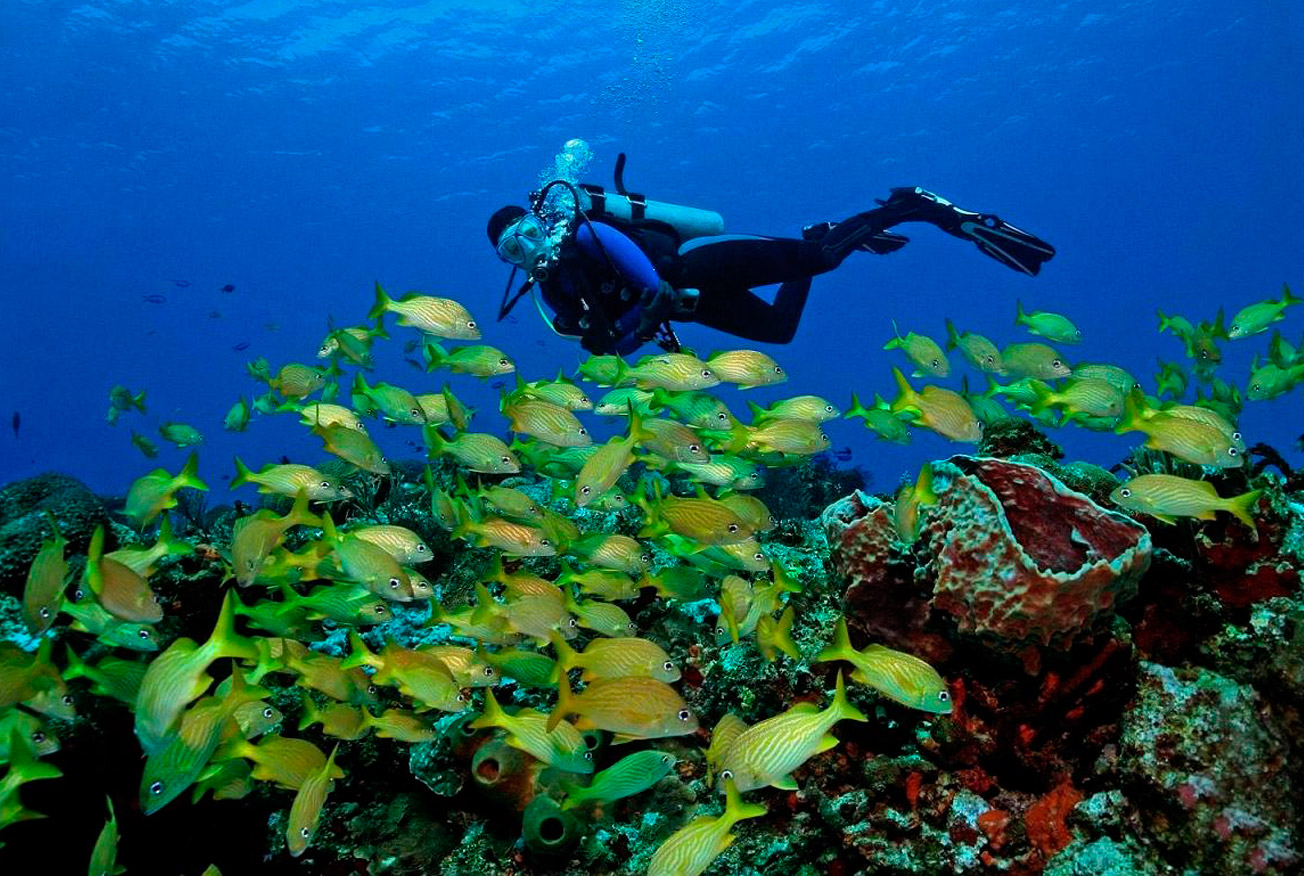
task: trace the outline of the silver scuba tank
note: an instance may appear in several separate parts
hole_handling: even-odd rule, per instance
[[[716,211],[652,200],[638,193],[610,191],[591,183],[579,183],[580,209],[591,218],[598,219],[605,217],[626,221],[652,220],[666,223],[674,228],[684,241],[698,237],[724,234],[724,218]]]

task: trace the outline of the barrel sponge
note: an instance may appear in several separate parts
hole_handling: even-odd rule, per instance
[[[957,456],[932,463],[936,503],[921,510],[921,532],[910,553],[915,565],[912,588],[926,588],[929,609],[952,616],[957,631],[1015,644],[1026,643],[1067,649],[1078,637],[1112,615],[1116,603],[1131,594],[1150,563],[1151,543],[1147,530],[1121,513],[1107,510],[1035,466],[1001,459]],[[853,588],[860,579],[884,579],[884,570],[902,559],[888,508],[846,500],[825,512],[824,522],[831,541],[835,568],[851,577]]]

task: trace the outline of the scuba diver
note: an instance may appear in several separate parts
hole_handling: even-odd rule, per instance
[[[904,222],[924,222],[977,245],[980,251],[1014,270],[1033,276],[1056,252],[1049,243],[992,215],[965,210],[919,187],[896,188],[874,208],[839,221],[806,226],[800,239],[726,234],[718,212],[653,201],[624,189],[624,153],[617,159],[614,192],[592,184],[555,180],[531,195],[531,209],[509,204],[490,216],[486,232],[500,259],[513,265],[497,318],[501,321],[527,292],[532,292],[540,314],[556,333],[577,338],[590,353],[627,355],[651,340],[668,350],[679,349],[671,321],[694,322],[755,342],[782,344],[792,340],[806,303],[813,277],[837,268],[853,251],[887,254],[903,247],[910,239],[887,230]],[[752,289],[780,283],[772,302],[767,302]],[[526,273],[526,280],[514,295],[510,294],[517,269]],[[566,208],[558,206],[565,198],[548,195],[559,186],[570,195]]]

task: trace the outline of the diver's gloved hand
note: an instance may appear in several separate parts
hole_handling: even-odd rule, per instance
[[[675,288],[663,278],[656,289],[646,291],[640,300],[642,311],[636,334],[643,338],[651,338],[662,322],[670,318],[675,313],[675,303],[678,297]]]
[[[919,187],[892,188],[889,199],[877,201],[882,207],[896,211],[895,221],[922,221],[927,222],[954,236],[974,242],[983,253],[1018,271],[1035,276],[1043,263],[1055,255],[1054,247],[1036,236],[1004,221],[994,214],[979,213],[962,209],[940,196]]]

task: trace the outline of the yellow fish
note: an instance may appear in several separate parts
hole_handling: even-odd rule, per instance
[[[572,694],[568,678],[563,672],[558,680],[559,700],[548,720],[548,729],[552,730],[568,715],[577,715],[576,725],[580,730],[597,728],[613,732],[616,744],[636,739],[659,738],[690,734],[698,729],[698,719],[675,690],[662,681],[647,677],[626,677],[594,680],[580,695]]]
[[[1078,344],[1083,339],[1080,330],[1063,314],[1045,311],[1025,311],[1022,307],[1021,302],[1016,299],[1017,315],[1015,321],[1016,325],[1023,325],[1031,334],[1043,337],[1055,343],[1066,344]]]
[[[600,568],[619,571],[631,574],[641,574],[651,567],[651,556],[646,547],[633,538],[624,535],[597,532],[586,534],[580,538],[572,541],[567,547],[567,553]]]
[[[1161,411],[1146,417],[1143,410],[1144,401],[1135,390],[1125,401],[1125,413],[1115,432],[1121,434],[1131,431],[1139,431],[1147,436],[1146,447],[1167,452],[1186,462],[1223,468],[1241,467],[1244,463],[1244,457],[1236,446],[1234,440],[1216,426],[1183,416],[1172,416]]]
[[[192,452],[182,470],[175,477],[162,468],[156,469],[136,480],[129,490],[123,512],[141,526],[146,525],[162,512],[177,505],[176,493],[183,487],[206,491],[210,488],[198,477],[198,456]]]
[[[919,423],[943,436],[955,441],[978,442],[981,438],[981,426],[969,403],[960,394],[935,386],[926,386],[922,393],[916,393],[899,370],[894,368],[893,374],[899,388],[899,393],[890,406],[894,413],[917,413]]]
[[[532,436],[549,444],[562,447],[586,446],[592,443],[592,437],[569,409],[545,400],[533,398],[521,398],[512,400],[504,395],[501,406],[502,413],[509,418],[511,431]]]
[[[579,507],[585,507],[610,489],[634,461],[634,450],[640,441],[649,440],[653,435],[643,427],[643,418],[631,407],[629,411],[630,419],[628,432],[625,437],[612,439],[602,446],[586,461],[576,477],[574,500]]]
[[[478,325],[464,306],[454,300],[411,293],[396,300],[389,297],[377,281],[375,288],[375,302],[367,318],[379,320],[385,312],[395,313],[399,325],[416,328],[425,333],[441,338],[463,340],[475,340],[481,337]]]
[[[282,367],[276,376],[267,380],[268,386],[286,398],[303,398],[323,388],[326,383],[325,374],[319,369],[296,363],[291,363]]]
[[[647,876],[700,876],[722,852],[732,844],[735,838],[731,831],[734,825],[741,820],[763,816],[767,811],[763,805],[743,803],[733,782],[724,782],[726,796],[726,808],[719,817],[701,816],[671,835],[657,850],[648,865]]]
[[[921,376],[928,374],[937,377],[945,377],[949,375],[949,362],[942,348],[929,337],[909,332],[902,338],[894,320],[893,322],[894,338],[884,345],[883,350],[901,349],[918,369],[913,376]]]
[[[655,537],[670,531],[705,545],[733,544],[747,540],[756,531],[756,527],[743,518],[727,504],[705,496],[693,497],[661,496],[659,486],[655,486],[653,498],[640,497],[636,500],[647,516],[646,523],[638,533],[640,537]]]
[[[338,749],[338,743],[321,770],[310,775],[299,788],[291,807],[286,830],[287,842],[291,855],[297,858],[305,851],[317,827],[322,807],[333,785],[332,774],[335,768],[335,759]]]
[[[1017,377],[1031,377],[1043,380],[1051,380],[1067,376],[1071,373],[1071,368],[1059,353],[1047,345],[1038,343],[1014,343],[1004,348],[1001,353],[1001,360],[1007,374]]]
[[[952,702],[948,686],[938,673],[927,663],[914,656],[879,645],[870,645],[859,651],[855,650],[850,642],[845,619],[840,619],[835,632],[834,641],[817,656],[816,662],[844,660],[853,664],[852,679],[871,687],[891,699],[906,706],[937,714],[951,714]]]
[[[400,564],[422,564],[433,560],[432,552],[419,535],[406,527],[390,524],[378,524],[355,528],[348,531],[348,535],[370,542],[383,549]]]
[[[366,665],[375,669],[372,679],[376,684],[396,686],[400,692],[422,705],[417,711],[433,709],[449,712],[459,712],[466,709],[469,699],[459,686],[446,665],[436,656],[425,652],[404,648],[391,642],[386,644],[379,655],[370,651],[356,630],[351,630],[348,637],[353,653],[341,662],[341,668],[350,669]]]
[[[521,709],[514,715],[508,715],[499,704],[491,690],[486,690],[484,714],[469,724],[471,728],[495,727],[504,730],[506,744],[526,752],[544,763],[568,772],[591,773],[594,769],[592,752],[588,750],[583,737],[575,726],[563,721],[551,725],[548,716],[531,709]]]
[[[741,390],[780,383],[787,381],[787,374],[772,358],[760,352],[749,350],[734,350],[714,353],[706,361],[706,366],[713,371],[720,381],[737,384]]]
[[[632,367],[621,365],[621,372],[618,383],[631,383],[637,388],[643,390],[662,389],[676,391],[698,390],[717,386],[722,381],[700,358],[688,353],[663,353],[646,356]]]
[[[790,774],[813,756],[836,746],[839,742],[829,731],[840,720],[869,721],[861,712],[847,701],[842,677],[839,673],[833,703],[823,711],[811,703],[801,703],[776,716],[757,723],[739,733],[720,757],[720,779],[727,784],[731,779],[740,792],[771,786],[785,790],[796,790],[798,786]]]
[[[999,349],[985,336],[970,332],[960,333],[950,320],[946,319],[947,337],[947,349],[959,349],[970,365],[986,373],[1001,375],[1006,374]]]
[[[23,595],[23,616],[29,632],[39,636],[53,625],[66,587],[68,568],[64,553],[67,541],[61,534],[53,514],[48,509],[45,513],[51,529],[51,537],[44,541],[28,570]]]
[[[920,470],[914,485],[905,486],[898,492],[894,505],[894,525],[898,539],[905,544],[912,544],[917,538],[920,530],[919,517],[921,508],[936,504],[937,498],[932,488],[932,471],[931,464],[926,463]]]
[[[97,525],[90,542],[85,570],[85,578],[89,587],[104,608],[116,617],[132,623],[154,623],[162,619],[163,613],[159,599],[142,576],[123,564],[103,557],[104,527]]]
[[[670,684],[682,677],[679,669],[664,650],[654,643],[644,639],[632,637],[602,638],[591,641],[582,653],[577,653],[558,636],[552,639],[562,673],[576,667],[582,669],[581,679],[586,682],[601,678],[614,678],[634,676],[650,677]]]
[[[232,489],[247,484],[257,484],[259,493],[274,493],[290,497],[296,496],[300,490],[305,490],[308,498],[313,501],[330,501],[351,498],[352,492],[340,484],[338,479],[324,474],[311,466],[296,464],[268,464],[258,472],[251,471],[237,456],[235,460],[237,473],[230,483]]]
[[[501,439],[486,433],[462,433],[449,440],[436,428],[426,425],[423,429],[423,437],[431,458],[438,455],[448,454],[469,471],[492,474],[512,474],[520,471],[520,464],[517,458]]]
[[[1222,498],[1213,485],[1205,481],[1193,480],[1167,474],[1148,474],[1136,477],[1115,489],[1109,497],[1113,503],[1128,510],[1147,514],[1166,523],[1175,523],[1177,517],[1193,517],[1203,520],[1214,519],[1216,510],[1227,511],[1252,530],[1256,530],[1255,522],[1250,512],[1256,506],[1261,490],[1252,490],[1233,497]]]
[[[801,395],[776,402],[765,408],[754,402],[749,402],[748,406],[752,414],[753,423],[758,424],[764,420],[781,418],[809,420],[815,422],[822,422],[840,417],[842,412],[834,405],[821,397],[813,395]]]
[[[311,432],[322,439],[324,450],[365,471],[380,475],[390,475],[391,467],[380,449],[365,432],[352,429],[342,423],[326,426],[313,425]]]

